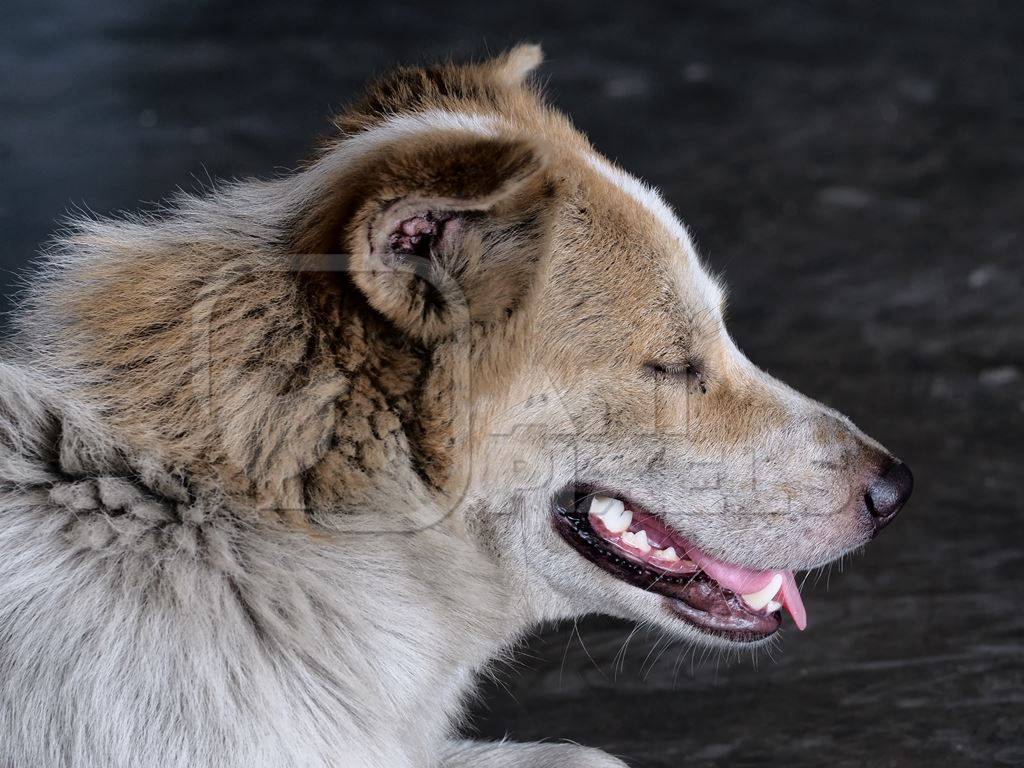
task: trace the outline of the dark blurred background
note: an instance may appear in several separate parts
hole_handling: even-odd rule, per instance
[[[903,516],[846,569],[805,589],[812,626],[801,636],[790,630],[772,658],[729,660],[691,651],[611,620],[545,629],[486,687],[469,729],[489,737],[566,738],[612,750],[638,766],[939,766],[1024,764],[1024,620],[1016,604],[1024,595],[1024,298],[1024,5],[1014,2],[667,2],[662,4],[381,2],[135,2],[5,0],[0,34],[0,253],[6,302],[15,277],[69,209],[109,213],[159,200],[177,188],[199,189],[212,177],[267,175],[298,164],[327,129],[327,116],[355,96],[365,79],[399,61],[484,55],[525,39],[545,45],[548,92],[605,153],[658,186],[694,231],[703,254],[731,286],[731,329],[750,357],[790,383],[840,409],[908,461],[916,473],[917,491]]]

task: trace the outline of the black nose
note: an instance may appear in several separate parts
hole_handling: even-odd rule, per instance
[[[889,524],[906,502],[913,491],[913,476],[908,466],[900,461],[892,461],[869,487],[865,496],[866,505],[874,519],[876,531]]]

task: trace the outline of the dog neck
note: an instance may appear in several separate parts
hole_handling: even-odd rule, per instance
[[[371,308],[341,273],[301,272],[265,266],[266,255],[188,245],[158,226],[133,247],[129,225],[110,223],[117,231],[69,240],[62,261],[68,268],[54,271],[22,320],[22,337],[34,360],[53,372],[60,388],[93,405],[126,446],[200,481],[297,522],[381,504],[381,493],[399,487],[424,498],[441,493],[451,461],[444,451],[446,419],[433,404],[448,374],[438,365],[437,352],[408,341]]]
[[[260,233],[261,250],[243,242],[224,248],[224,228],[209,234],[174,219],[139,227],[123,222],[94,223],[64,242],[21,319],[21,341],[33,363],[46,368],[53,388],[89,407],[123,453],[186,480],[191,492],[230,499],[231,516],[204,518],[203,526],[230,524],[238,508],[251,514],[245,530],[295,532],[323,568],[305,573],[306,559],[293,568],[305,591],[325,580],[374,584],[373,591],[349,595],[350,607],[335,600],[339,627],[346,626],[345,612],[375,611],[382,626],[444,629],[444,657],[425,661],[419,657],[435,640],[404,646],[396,632],[394,655],[408,655],[409,673],[433,675],[423,686],[448,685],[441,720],[453,713],[473,671],[515,639],[535,619],[498,560],[475,544],[452,500],[465,490],[454,478],[457,421],[450,406],[452,393],[467,393],[448,346],[425,347],[409,341],[368,305],[341,273],[283,270],[284,256],[269,251],[274,233]],[[249,538],[250,546],[264,547],[264,537]],[[373,654],[374,648],[355,648],[352,654]],[[290,543],[279,555],[290,562]]]

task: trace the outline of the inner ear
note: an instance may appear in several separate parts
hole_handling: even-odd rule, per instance
[[[458,278],[465,274],[468,263],[483,247],[480,231],[470,223],[484,219],[480,212],[456,210],[436,200],[412,199],[386,204],[367,229],[364,258],[352,264],[352,279],[374,306],[400,328],[424,342],[447,335],[469,321],[468,300]]]
[[[450,245],[456,234],[457,224],[457,215],[451,212],[426,211],[400,220],[391,230],[387,237],[388,252],[396,259],[409,259],[413,257],[421,259],[432,259],[436,257],[438,249],[444,245]]]
[[[535,255],[543,248],[557,185],[547,171],[547,149],[534,140],[432,134],[377,153],[358,187],[363,196],[345,226],[343,242],[349,279],[364,295],[372,307],[390,319],[397,328],[424,343],[446,337],[473,322],[487,322],[499,315],[498,304],[509,303],[495,295],[520,292]]]

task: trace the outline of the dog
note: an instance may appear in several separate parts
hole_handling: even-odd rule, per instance
[[[396,69],[335,120],[335,137],[301,170],[269,181],[244,181],[177,198],[158,211],[114,220],[78,219],[50,246],[30,281],[0,373],[0,766],[17,768],[611,768],[622,761],[575,744],[478,743],[459,739],[460,715],[479,675],[540,623],[600,613],[644,623],[684,641],[735,649],[771,643],[786,613],[802,629],[807,618],[793,572],[818,567],[864,545],[897,514],[911,492],[910,470],[840,414],[784,386],[744,358],[723,324],[724,290],[699,261],[687,231],[657,192],[602,157],[532,84],[541,49],[527,44],[483,63]]]

